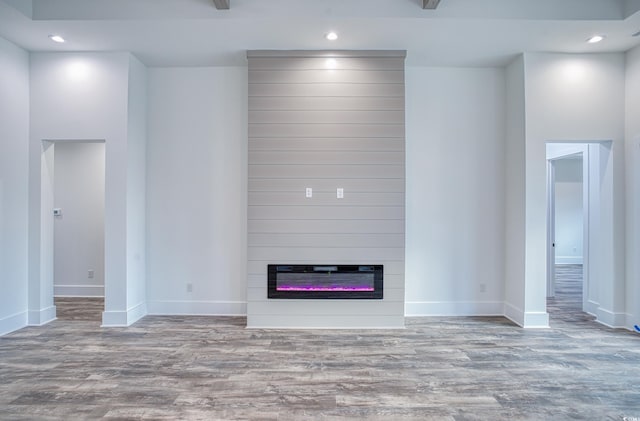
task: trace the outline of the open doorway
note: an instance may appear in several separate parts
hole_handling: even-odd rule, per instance
[[[105,143],[101,141],[53,141],[49,147],[51,170],[45,175],[52,193],[51,198],[53,206],[49,213],[53,222],[53,296],[57,319],[100,322],[104,305],[105,269],[104,223],[105,203]]]
[[[585,238],[588,234],[588,225],[585,217],[588,206],[588,190],[584,182],[588,174],[587,161],[584,156],[589,154],[587,145],[574,145],[566,146],[550,145],[547,151],[548,175],[548,254],[547,281],[548,313],[561,313],[566,314],[584,311],[585,273]]]

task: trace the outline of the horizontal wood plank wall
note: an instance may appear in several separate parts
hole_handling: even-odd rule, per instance
[[[318,52],[248,51],[249,74],[248,283],[247,305],[248,327],[393,328],[404,327],[405,157],[404,96],[404,51],[360,51]],[[267,264],[384,264],[384,300],[267,300]],[[336,188],[344,188],[344,199],[336,198]],[[313,188],[313,198],[305,198],[305,188]]]

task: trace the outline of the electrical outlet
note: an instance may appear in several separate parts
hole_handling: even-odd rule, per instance
[[[340,199],[344,198],[344,189],[342,188],[337,188],[336,195],[337,193],[337,198]]]
[[[94,278],[95,274],[94,270],[90,270],[92,269],[88,270],[88,278]]]
[[[189,293],[193,291],[193,287],[192,283],[187,283],[186,285],[186,289]]]
[[[479,285],[479,290],[481,293],[485,293],[486,291],[486,284],[482,283],[480,284]]]
[[[306,198],[312,198],[312,193],[313,195],[312,188],[307,187],[305,193]]]

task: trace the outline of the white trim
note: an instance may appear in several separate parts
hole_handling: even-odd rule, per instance
[[[575,264],[582,265],[583,263],[583,256],[556,256],[555,261],[556,265],[571,265]]]
[[[20,329],[27,326],[27,321],[28,315],[26,311],[8,316],[0,320],[0,336],[7,334]]]
[[[102,314],[102,323],[101,327],[127,327],[139,320],[147,314],[147,306],[145,302],[142,302],[135,306],[130,308],[126,311],[104,311]]]
[[[626,328],[626,321],[627,317],[626,313],[615,313],[605,309],[599,307],[596,312],[596,322],[597,322],[611,328]]]
[[[524,328],[524,312],[520,309],[516,307],[509,303],[504,303],[504,316],[519,326]]]
[[[104,286],[100,285],[54,285],[54,297],[104,297]]]
[[[596,302],[591,300],[587,300],[586,305],[586,307],[584,311],[591,315],[596,316],[599,307],[600,307],[599,303]]]
[[[436,316],[504,316],[504,306],[502,302],[464,301],[435,301],[431,302],[423,301],[417,302],[405,302],[405,317]]]
[[[46,308],[38,310],[28,310],[28,320],[27,324],[30,326],[41,326],[46,324],[56,319],[56,306],[51,306]]]
[[[549,315],[546,311],[544,312],[526,312],[524,315],[524,324],[522,327],[530,329],[534,329],[549,328]]]
[[[247,316],[247,305],[246,301],[195,301],[173,300],[155,300],[147,302],[148,315],[208,315],[231,316]]]

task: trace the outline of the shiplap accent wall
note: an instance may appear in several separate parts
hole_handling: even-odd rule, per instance
[[[378,327],[404,327],[405,185],[404,51],[248,51],[249,70],[248,249],[247,327],[317,327],[321,328]],[[267,264],[384,264],[384,300],[267,300]],[[337,199],[336,188],[344,188],[344,199]],[[305,198],[305,188],[313,188],[313,198]]]

